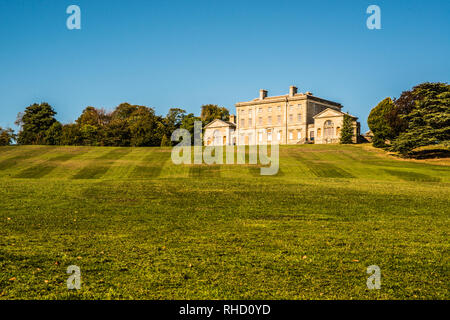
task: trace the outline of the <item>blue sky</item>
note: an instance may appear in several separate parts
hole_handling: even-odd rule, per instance
[[[387,96],[398,97],[402,91],[424,81],[448,82],[450,73],[450,0],[332,1],[253,1],[247,0],[229,1],[69,0],[0,0],[0,126],[13,126],[17,113],[32,103],[46,101],[56,109],[58,121],[73,122],[86,106],[113,108],[122,102],[144,105],[154,108],[158,114],[164,114],[172,107],[180,107],[199,115],[201,104],[212,103],[227,107],[234,114],[234,103],[257,98],[259,89],[268,89],[270,95],[286,94],[290,85],[297,85],[301,92],[312,91],[315,95],[342,103],[345,110],[359,117],[364,130],[368,129],[366,120],[371,108]],[[81,7],[82,30],[66,29],[66,8],[73,3]],[[374,3],[381,8],[382,30],[368,30],[366,26],[366,8]]]

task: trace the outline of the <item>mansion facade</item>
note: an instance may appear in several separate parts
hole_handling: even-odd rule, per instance
[[[288,95],[268,97],[266,90],[260,90],[259,98],[249,101],[236,103],[236,116],[230,115],[230,121],[224,121],[217,119],[205,126],[204,139],[204,145],[248,145],[277,143],[282,144],[295,144],[314,143],[318,144],[333,143],[339,143],[341,130],[345,114],[353,119],[354,142],[355,144],[360,133],[360,126],[358,118],[342,112],[342,105],[336,102],[316,97],[310,92],[298,93],[296,86],[291,86]]]

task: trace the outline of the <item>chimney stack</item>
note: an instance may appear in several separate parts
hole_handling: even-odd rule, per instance
[[[229,118],[229,121],[235,124],[236,123],[235,119],[235,115],[231,114]]]
[[[296,93],[297,95],[297,92],[298,88],[294,86],[290,86],[289,95],[291,97],[293,97]]]
[[[261,100],[265,99],[267,96],[267,92],[268,94],[267,90],[265,90],[261,89],[260,92],[260,98],[259,96],[260,100]]]

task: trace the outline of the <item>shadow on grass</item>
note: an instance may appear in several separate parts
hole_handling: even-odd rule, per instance
[[[427,159],[446,158],[450,158],[450,150],[442,149],[428,149],[426,150],[414,151],[410,153],[409,157],[416,159]]]

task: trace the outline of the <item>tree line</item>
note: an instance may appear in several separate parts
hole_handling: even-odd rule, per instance
[[[180,108],[171,108],[166,116],[156,115],[153,108],[123,103],[110,112],[89,106],[85,109],[74,123],[62,124],[55,117],[56,111],[46,102],[38,104],[34,103],[18,115],[16,123],[20,128],[18,135],[10,128],[0,128],[0,145],[11,145],[14,141],[22,145],[63,145],[108,146],[172,146],[170,139],[173,130],[180,128],[187,129],[193,138],[194,122],[200,120],[205,125],[215,119],[229,120],[229,110],[214,104],[202,105],[200,118]],[[371,110],[368,120],[369,127],[373,135],[372,142],[374,146],[399,153],[404,156],[409,156],[419,147],[442,144],[448,147],[450,139],[450,85],[443,83],[435,83],[425,82],[405,91],[396,99],[386,98]],[[345,118],[341,134],[341,143],[351,143],[352,139],[351,118]]]
[[[35,103],[27,107],[23,112],[19,113],[15,123],[20,129],[17,135],[11,128],[4,129],[0,128],[0,145],[8,145],[15,141],[21,145],[65,145],[88,146],[131,146],[135,147],[152,146],[172,146],[170,138],[173,131],[179,128],[187,129],[193,137],[194,121],[202,121],[205,125],[215,119],[229,120],[229,111],[225,108],[214,104],[202,105],[200,118],[191,113],[187,114],[185,110],[178,108],[171,108],[165,116],[156,115],[154,108],[126,103],[122,103],[110,112],[90,106],[84,109],[79,117],[74,123],[62,124],[55,117],[57,113],[52,106],[45,102],[40,104]]]
[[[375,147],[384,148],[387,150],[397,152],[404,156],[411,156],[415,149],[426,146],[435,145],[443,145],[448,147],[450,140],[450,85],[443,83],[433,83],[427,82],[417,85],[410,90],[404,91],[398,99],[386,98],[373,108],[368,118],[368,124],[373,135],[372,142]]]

